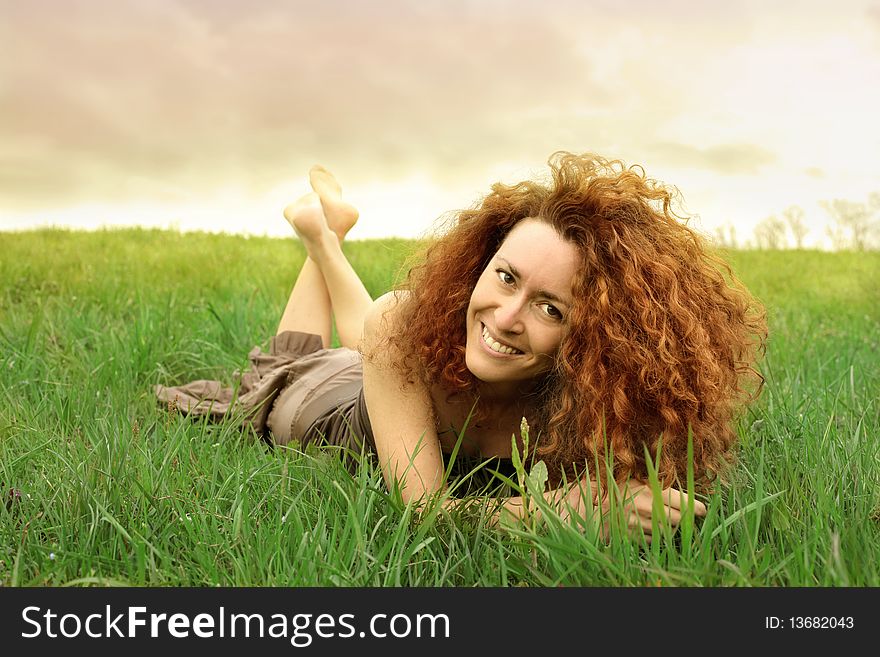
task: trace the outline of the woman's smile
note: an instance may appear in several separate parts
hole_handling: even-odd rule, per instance
[[[482,338],[481,343],[487,351],[488,351],[494,356],[501,358],[511,358],[522,355],[524,352],[508,344],[495,339],[492,335],[487,326],[481,322],[480,324],[482,331],[481,336]]]

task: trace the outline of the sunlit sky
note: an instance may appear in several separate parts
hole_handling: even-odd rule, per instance
[[[545,172],[548,155],[557,150],[590,151],[644,166],[649,175],[678,187],[696,226],[709,233],[729,223],[743,242],[758,222],[795,204],[803,208],[811,227],[807,245],[820,245],[828,219],[819,201],[840,198],[863,202],[880,186],[880,1],[547,0],[539,2],[388,0],[303,2],[220,0],[0,0],[0,229],[60,226],[138,225],[284,236],[292,233],[280,213],[284,205],[307,191],[308,166],[318,162],[334,171],[362,217],[351,238],[421,235],[445,212],[473,205],[495,180],[511,182]]]

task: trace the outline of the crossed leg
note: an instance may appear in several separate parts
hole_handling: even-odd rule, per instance
[[[342,346],[355,349],[360,338],[366,313],[372,303],[372,299],[342,251],[341,244],[345,236],[357,221],[358,213],[354,207],[342,200],[340,186],[331,173],[322,167],[316,166],[310,170],[309,177],[314,192],[304,196],[284,209],[284,215],[306,247],[308,256],[297,278],[282,316],[277,333],[287,330],[303,331],[319,335],[325,347],[330,347],[332,320],[335,316],[337,330]]]

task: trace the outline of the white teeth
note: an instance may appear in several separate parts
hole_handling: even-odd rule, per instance
[[[484,326],[482,334],[484,340],[489,347],[494,351],[501,353],[510,355],[522,353],[518,350],[506,346],[501,344],[492,338],[489,333],[487,328]]]

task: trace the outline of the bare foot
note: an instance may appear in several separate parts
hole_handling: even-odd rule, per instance
[[[305,246],[310,256],[314,256],[315,249],[323,244],[328,237],[334,238],[326,220],[318,194],[314,193],[308,193],[286,207],[283,212],[285,217],[297,234]]]
[[[359,215],[358,210],[350,204],[342,200],[340,185],[333,175],[326,169],[318,164],[310,168],[309,177],[311,186],[318,196],[326,218],[327,225],[342,241],[347,233],[355,224]]]

